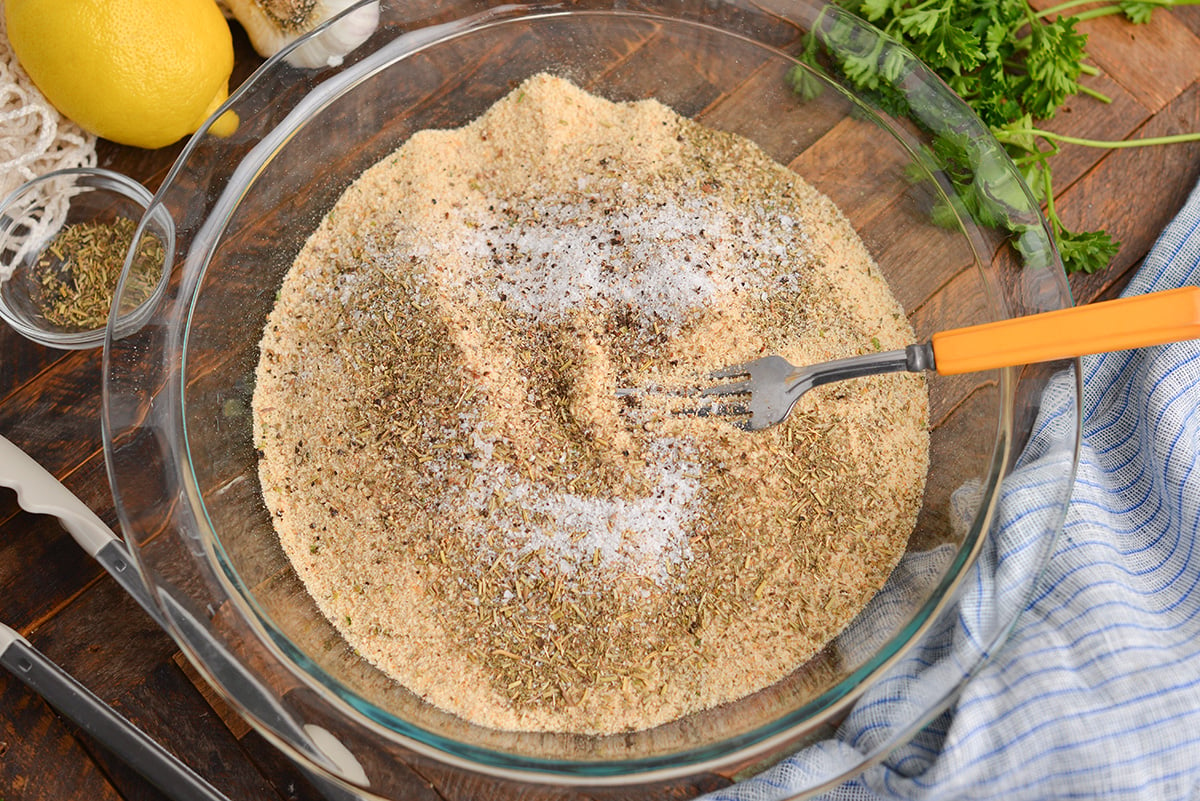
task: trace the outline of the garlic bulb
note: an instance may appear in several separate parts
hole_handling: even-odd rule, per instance
[[[264,57],[269,57],[325,21],[356,4],[355,0],[219,0],[246,31],[255,50]],[[295,67],[316,68],[339,65],[343,57],[364,42],[374,32],[379,20],[378,2],[367,2],[342,17],[316,36],[285,56],[285,61]]]

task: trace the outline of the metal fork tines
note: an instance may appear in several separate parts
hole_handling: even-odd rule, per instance
[[[776,354],[729,367],[710,374],[713,379],[729,381],[703,389],[696,394],[703,402],[688,412],[699,416],[720,416],[729,418],[733,424],[747,431],[757,431],[779,424],[786,418],[801,396],[814,387],[837,381],[893,372],[918,372],[934,369],[932,348],[927,344],[917,344],[903,349],[845,358],[798,368]]]

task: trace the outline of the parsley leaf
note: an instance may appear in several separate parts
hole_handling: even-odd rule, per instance
[[[1029,48],[1024,60],[1025,73],[1016,83],[1021,94],[1023,111],[1035,118],[1046,119],[1052,118],[1068,97],[1079,92],[1080,86],[1078,81],[1085,53],[1086,35],[1074,31],[1075,20],[1070,17],[1059,17],[1051,22],[1034,26],[1028,40]]]
[[[1055,232],[1055,237],[1065,269],[1069,272],[1081,272],[1091,274],[1105,268],[1118,251],[1119,245],[1104,231],[1072,233],[1060,227]]]
[[[1131,23],[1140,24],[1149,23],[1153,9],[1159,4],[1143,2],[1140,0],[1123,0],[1119,4],[1121,11]]]

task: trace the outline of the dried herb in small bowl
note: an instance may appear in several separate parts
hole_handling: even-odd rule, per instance
[[[135,232],[136,221],[122,216],[111,222],[84,222],[66,225],[48,245],[34,267],[41,293],[40,306],[42,319],[50,325],[66,331],[94,330],[105,325],[119,278]],[[156,236],[146,233],[140,241],[124,294],[134,307],[150,298],[154,290],[164,256],[163,244]]]

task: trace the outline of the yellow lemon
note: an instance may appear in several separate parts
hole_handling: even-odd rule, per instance
[[[60,112],[94,134],[119,143],[148,148],[164,147],[195,131],[226,98],[234,58],[229,26],[214,0],[5,0],[8,38],[18,60],[38,88]],[[227,113],[211,128],[215,134],[226,135],[236,128],[236,117]]]

